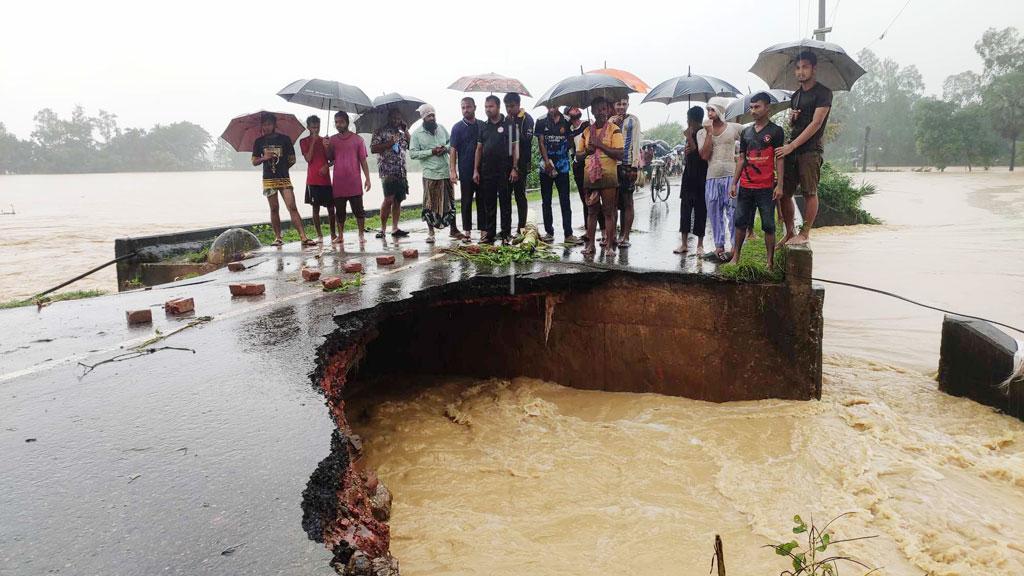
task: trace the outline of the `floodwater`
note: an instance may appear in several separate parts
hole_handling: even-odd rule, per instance
[[[251,171],[0,176],[0,212],[14,211],[15,215],[0,215],[0,301],[29,296],[54,286],[114,258],[114,239],[174,232],[200,228],[269,221],[269,208],[262,195],[260,172],[255,168]],[[112,266],[71,285],[67,290],[95,289],[116,291],[116,269]],[[306,179],[304,170],[293,170],[293,183],[298,191],[299,210],[303,217],[312,216],[311,207],[301,202]],[[371,172],[371,191],[364,197],[367,209],[378,207],[382,199],[382,187],[376,172]],[[410,173],[410,202],[419,202],[422,194],[420,173]],[[287,220],[287,213],[282,211],[282,219]]]
[[[942,315],[848,288],[826,287],[824,389],[821,402],[762,401],[713,404],[663,396],[580,391],[537,380],[428,379],[407,382],[404,391],[350,402],[351,424],[364,438],[368,462],[396,495],[391,522],[392,547],[405,575],[456,574],[707,574],[714,534],[722,534],[729,576],[777,574],[789,564],[763,545],[791,540],[791,519],[795,513],[821,524],[842,513],[852,513],[833,525],[837,538],[876,536],[831,548],[891,575],[1024,575],[1024,423],[967,400],[940,394],[934,379]],[[887,224],[817,232],[814,237],[816,277],[867,284],[950,309],[1024,326],[1024,251],[1024,177],[1005,173],[906,173],[868,174],[880,191],[864,205]],[[864,574],[851,564],[840,573]]]

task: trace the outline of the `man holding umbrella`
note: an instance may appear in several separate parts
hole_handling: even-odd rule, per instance
[[[406,237],[409,233],[398,228],[401,211],[401,203],[408,194],[409,187],[407,178],[406,155],[411,139],[400,109],[395,107],[388,110],[388,123],[373,134],[371,141],[371,152],[378,155],[378,168],[383,187],[384,199],[380,210],[381,222],[381,230],[375,235],[383,239],[389,216],[392,215],[392,237]]]
[[[289,168],[297,161],[292,140],[286,135],[276,132],[277,117],[272,113],[266,112],[261,117],[262,135],[255,140],[253,148],[252,159],[253,166],[263,165],[263,193],[269,204],[271,216],[271,224],[275,235],[274,246],[281,246],[283,242],[281,234],[278,194],[282,195],[294,227],[299,233],[303,247],[317,244],[306,237],[302,219],[297,209],[292,186],[289,175]]]
[[[788,244],[806,244],[818,210],[818,200],[817,195],[823,151],[822,139],[828,119],[832,102],[832,90],[816,81],[817,55],[809,50],[800,53],[796,58],[795,75],[800,87],[791,97],[790,121],[792,129],[791,142],[775,151],[777,156],[785,159],[784,198],[779,202],[786,227],[786,235],[781,243]],[[793,196],[799,186],[805,199],[804,221],[799,235],[794,235],[795,206]]]

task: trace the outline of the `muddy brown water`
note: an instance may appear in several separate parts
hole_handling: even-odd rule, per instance
[[[829,285],[826,295],[824,390],[821,402],[762,401],[714,404],[664,396],[580,391],[537,380],[409,379],[403,392],[357,399],[348,406],[354,428],[365,438],[368,463],[393,490],[392,551],[401,561],[403,574],[707,574],[714,533],[723,535],[729,576],[776,574],[788,564],[762,545],[792,539],[790,520],[795,513],[822,523],[841,513],[853,512],[837,524],[837,537],[878,536],[840,546],[840,550],[891,575],[1024,575],[1024,424],[971,401],[938,393],[934,379],[942,315],[874,295]],[[1024,325],[1024,251],[1024,176],[1001,173],[903,173],[868,174],[880,191],[864,204],[887,224],[820,231],[814,237],[816,276],[862,283],[968,313]]]

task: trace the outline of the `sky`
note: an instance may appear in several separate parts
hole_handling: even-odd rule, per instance
[[[718,76],[747,91],[766,87],[761,80],[747,72],[760,50],[772,44],[810,36],[817,22],[817,0],[778,0],[597,2],[579,3],[526,0],[484,3],[427,2],[275,1],[182,0],[167,3],[63,0],[48,1],[6,0],[3,46],[0,56],[0,122],[22,139],[30,136],[36,111],[48,107],[65,116],[78,104],[94,115],[100,108],[116,114],[122,127],[145,127],[185,120],[201,124],[216,138],[233,116],[262,109],[293,113],[302,118],[315,110],[286,102],[275,93],[297,78],[323,78],[357,85],[371,97],[395,90],[435,104],[439,122],[447,126],[458,120],[461,93],[446,89],[457,77],[491,71],[520,79],[535,97],[566,76],[606,65],[631,71],[652,86],[688,71]],[[897,18],[905,0],[827,0],[826,18],[835,30],[827,37],[853,55],[865,46],[904,65],[917,64],[929,93],[939,93],[945,76],[982,66],[972,47],[988,27],[1024,26],[1024,0],[911,0]],[[686,104],[639,104],[642,96],[634,95],[632,109],[645,126],[684,118]],[[536,118],[545,112],[527,98],[523,103]],[[477,94],[480,118],[484,94]]]

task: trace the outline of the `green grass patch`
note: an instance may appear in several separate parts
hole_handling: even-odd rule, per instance
[[[190,263],[205,263],[208,258],[210,248],[212,243],[204,246],[201,250],[184,254],[181,258]]]
[[[9,300],[4,302],[0,302],[0,309],[8,309],[34,305],[47,304],[55,302],[90,298],[104,295],[108,293],[103,290],[79,290],[48,295],[40,298],[31,298],[19,300]]]
[[[499,266],[508,265],[512,263],[523,263],[541,260],[550,261],[556,261],[561,258],[548,249],[539,248],[532,250],[514,245],[506,246],[480,246],[481,250],[475,253],[461,247],[457,248],[445,249],[448,253],[475,263]]]
[[[754,228],[758,235],[757,239],[752,241],[748,238],[744,243],[739,263],[735,264],[728,263],[719,266],[717,271],[719,275],[725,278],[741,282],[750,283],[783,282],[785,275],[785,268],[786,248],[776,250],[774,256],[774,268],[770,270],[767,265],[767,248],[764,242],[764,234],[761,230],[761,223],[759,213],[755,218]]]
[[[851,176],[838,170],[830,162],[825,162],[822,166],[818,194],[820,204],[819,213],[825,209],[844,215],[843,219],[853,224],[880,224],[881,222],[861,207],[861,201],[864,196],[876,193],[876,187],[870,183],[855,185]]]

